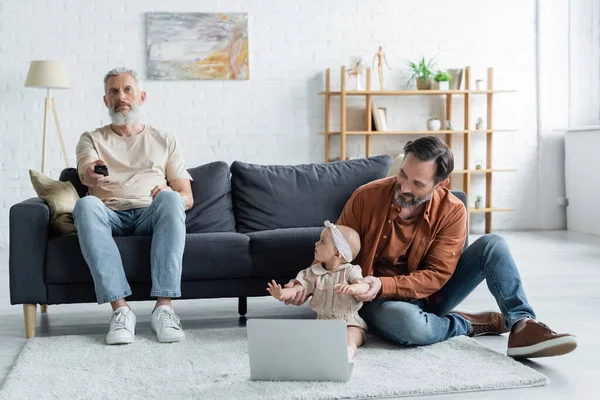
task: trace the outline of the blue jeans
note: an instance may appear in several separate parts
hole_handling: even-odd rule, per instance
[[[406,346],[427,345],[443,341],[452,337],[467,334],[472,326],[466,318],[450,312],[459,304],[485,279],[488,287],[505,318],[505,327],[510,330],[517,321],[527,317],[535,319],[535,314],[526,297],[517,267],[513,259],[508,246],[504,239],[493,233],[481,237],[468,247],[461,256],[454,274],[442,288],[429,301],[417,300],[410,302],[395,300],[376,299],[363,305],[360,314],[367,323],[369,332],[386,340]]]
[[[101,200],[94,196],[87,196],[77,201],[73,214],[82,254],[90,269],[94,282],[97,300],[99,304],[110,302],[127,297],[132,293],[125,274],[120,254],[113,236],[143,235],[152,235],[151,252],[151,276],[152,282],[151,297],[181,297],[181,284],[182,262],[185,243],[185,203],[180,194],[173,191],[163,191],[158,194],[149,207],[122,211],[114,211],[105,206]]]

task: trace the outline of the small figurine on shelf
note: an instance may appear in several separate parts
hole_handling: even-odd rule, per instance
[[[480,209],[481,207],[482,196],[478,195],[477,197],[476,195],[476,199],[474,205],[475,203],[475,209]]]
[[[378,63],[378,67],[377,65],[379,78],[380,87],[380,91],[383,91],[383,65],[384,61],[385,63],[391,71],[391,68],[387,62],[387,60],[385,54],[382,49],[382,46],[379,46],[379,51],[374,55],[372,63],[374,69],[374,62],[377,57]]]
[[[358,348],[364,343],[367,326],[364,320],[359,316],[358,311],[362,306],[362,302],[358,301],[353,295],[363,294],[369,290],[369,284],[358,282],[363,278],[361,267],[350,262],[358,255],[361,247],[360,237],[356,231],[349,227],[335,224],[325,221],[325,227],[320,234],[320,238],[315,244],[314,256],[316,263],[298,273],[292,287],[283,288],[274,280],[268,284],[267,291],[275,298],[283,302],[294,298],[300,291],[305,291],[307,295],[312,295],[309,305],[317,314],[317,319],[330,319],[343,320],[347,321],[348,356],[350,360],[355,357]]]
[[[427,126],[428,130],[433,131],[435,131],[440,130],[441,126],[441,123],[439,119],[435,117],[431,117],[427,122]]]
[[[350,68],[348,71],[348,76],[354,76],[355,80],[355,86],[354,90],[360,91],[364,90],[361,85],[362,71],[363,70],[362,57],[358,56],[357,57],[353,57]]]
[[[476,121],[476,130],[484,130],[483,125],[483,119],[480,117],[478,117]]]

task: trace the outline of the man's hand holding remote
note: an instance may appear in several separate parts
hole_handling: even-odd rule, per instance
[[[82,182],[85,186],[92,187],[108,183],[110,178],[107,171],[107,176],[95,172],[95,166],[106,166],[106,163],[102,160],[96,160],[85,165],[83,177]]]

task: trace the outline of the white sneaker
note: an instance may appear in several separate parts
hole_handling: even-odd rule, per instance
[[[130,308],[126,306],[122,306],[113,312],[110,323],[109,331],[106,336],[105,340],[108,345],[121,344],[127,344],[132,343],[134,339],[136,320],[136,316]]]
[[[185,334],[181,325],[179,317],[177,316],[172,308],[167,306],[158,306],[153,312],[151,316],[151,326],[152,330],[157,336],[158,341],[162,343],[178,342],[185,339]]]

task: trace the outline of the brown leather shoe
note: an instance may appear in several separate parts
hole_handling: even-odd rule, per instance
[[[495,312],[469,313],[452,311],[453,314],[457,314],[462,316],[470,322],[472,326],[471,330],[468,334],[468,336],[473,337],[485,335],[499,335],[508,332],[504,325],[504,317],[501,313]]]
[[[574,350],[577,346],[577,342],[575,336],[568,334],[558,334],[542,323],[532,320],[527,320],[524,328],[520,331],[509,335],[507,355],[511,357],[520,358],[548,357],[566,354]]]

